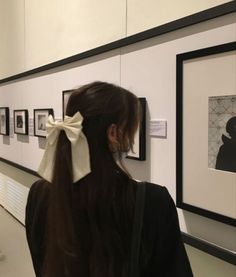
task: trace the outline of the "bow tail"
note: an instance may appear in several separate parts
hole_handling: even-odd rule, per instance
[[[55,147],[56,143],[52,145],[48,143],[47,142],[45,151],[39,167],[38,172],[39,175],[49,182],[52,182],[54,168],[55,160]]]

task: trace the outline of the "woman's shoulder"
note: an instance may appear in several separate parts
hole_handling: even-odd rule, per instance
[[[171,196],[167,188],[164,186],[148,182],[142,182],[133,180],[135,181],[133,182],[137,184],[135,185],[144,185],[145,187],[145,210],[149,213],[153,215],[153,211],[155,211],[158,213],[167,213],[175,213],[176,208],[175,205],[174,201]]]
[[[30,205],[28,204],[38,205],[46,203],[50,192],[50,183],[42,179],[40,179],[33,183],[29,191],[27,204]]]
[[[33,183],[31,187],[28,195],[25,213],[25,223],[27,234],[28,235],[30,234],[33,227],[34,227],[35,223],[38,223],[37,226],[43,224],[41,223],[45,221],[46,216],[46,212],[48,207],[48,201],[50,189],[50,185],[49,183],[41,179]]]
[[[161,198],[169,198],[170,196],[170,195],[166,187],[161,185],[148,182],[143,182],[135,180],[133,180],[133,181],[136,186],[141,185],[145,185],[146,197],[150,198],[150,200],[157,200]]]
[[[49,193],[50,187],[50,183],[49,183],[46,181],[42,179],[40,179],[35,182],[34,182],[30,188],[30,193],[35,194],[42,194]]]
[[[156,184],[146,182],[146,200],[150,209],[155,209],[153,208],[159,209],[160,212],[161,210],[161,214],[166,213],[170,214],[171,213],[176,213],[176,208],[175,203],[167,188],[165,186],[161,186]]]

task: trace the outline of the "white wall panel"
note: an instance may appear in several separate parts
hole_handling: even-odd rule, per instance
[[[223,4],[231,1],[225,0],[173,0],[135,0],[127,0],[127,35],[131,35],[166,23],[204,10],[219,5]]]
[[[24,0],[8,1],[0,0],[0,79],[7,77],[7,76],[16,74],[20,72],[24,71]]]
[[[73,0],[69,1],[63,0],[60,1],[54,0],[49,1],[25,0],[25,24],[26,32],[25,36],[26,50],[26,68],[28,69],[40,66],[96,47],[124,37],[126,29],[126,0],[121,0],[117,1],[113,0],[102,0],[98,1],[94,0]]]

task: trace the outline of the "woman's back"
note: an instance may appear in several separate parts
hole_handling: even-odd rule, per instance
[[[135,205],[137,183],[133,181],[122,162],[122,153],[132,150],[135,134],[141,117],[140,104],[137,97],[125,89],[112,84],[101,82],[94,82],[75,90],[70,97],[68,102],[64,121],[54,121],[50,115],[47,124],[47,140],[46,149],[39,168],[39,173],[44,179],[33,185],[29,195],[26,213],[26,224],[27,236],[37,276],[50,277],[78,276],[95,277],[128,277],[131,252],[131,246]],[[191,276],[191,271],[181,238],[175,206],[166,189],[146,183],[147,188],[146,193],[140,262],[140,269],[143,276]]]
[[[149,277],[156,276],[179,276],[183,277],[188,276],[192,276],[190,265],[183,244],[179,227],[175,206],[167,190],[163,187],[154,184],[146,183],[146,187],[145,206],[144,211],[140,263],[141,276]],[[41,180],[31,186],[26,212],[26,231],[36,275],[40,276],[45,256],[45,239],[46,217],[50,192],[50,184]],[[71,258],[70,262],[72,274],[67,276],[81,276],[94,277],[90,275],[89,256],[92,247],[92,236],[88,228],[89,223],[85,211],[79,206],[79,184],[74,184],[73,210],[73,214],[75,221],[76,232],[78,232],[78,237],[82,243],[81,248],[82,253],[80,260]],[[105,227],[108,233],[118,226],[109,226],[104,222]],[[136,189],[136,182],[132,180],[128,183]],[[127,243],[128,248],[131,248],[131,239]],[[101,238],[102,240],[106,241],[106,238]],[[130,221],[130,226],[134,223]],[[117,273],[119,269],[117,265]],[[83,233],[82,237],[79,236]]]

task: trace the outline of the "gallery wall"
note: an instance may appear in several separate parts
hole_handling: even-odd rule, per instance
[[[62,118],[62,90],[72,89],[91,81],[100,80],[111,82],[126,87],[140,97],[146,97],[148,105],[147,116],[147,126],[150,119],[167,119],[167,139],[162,139],[150,137],[147,129],[147,160],[143,162],[130,160],[126,162],[135,179],[146,180],[166,186],[174,199],[176,198],[176,108],[176,54],[230,42],[236,39],[235,13],[226,16],[203,23],[119,49],[76,62],[68,65],[12,82],[0,85],[0,100],[1,106],[10,107],[10,118],[13,119],[13,109],[28,109],[31,123],[33,118],[33,109],[40,108],[54,108],[55,118]],[[236,233],[234,227],[178,209],[182,232],[193,235],[235,252],[236,244],[234,237]],[[12,119],[11,124],[11,133],[9,137],[2,136],[0,145],[1,157],[33,170],[37,169],[43,153],[46,140],[32,136],[17,135],[12,133]]]
[[[23,0],[14,1],[0,0],[0,25],[1,41],[5,42],[0,44],[0,79],[20,73],[91,49],[126,37],[143,31],[169,22],[231,1],[223,0],[181,0],[175,1],[157,0],[149,0],[145,1],[139,0],[105,0],[99,1],[93,0],[87,1],[83,0],[59,1],[55,0],[51,1]]]
[[[13,134],[13,109],[28,109],[31,125],[33,117],[33,109],[40,108],[54,108],[55,118],[62,118],[62,91],[73,88],[94,80],[102,80],[121,85],[131,90],[138,96],[147,98],[147,159],[143,162],[128,159],[126,163],[133,176],[137,179],[144,180],[166,186],[174,199],[176,199],[176,54],[230,42],[236,39],[235,13],[189,27],[89,58],[0,85],[0,106],[10,107],[11,128],[10,137],[0,136],[0,149],[1,157],[32,170],[37,170],[45,145],[45,139],[32,136],[32,131],[29,136]],[[0,60],[5,62],[0,63],[0,69],[4,64],[4,70],[0,70],[1,78],[13,75],[39,65],[62,58],[77,49],[74,42],[78,38],[70,29],[71,44],[62,51],[64,42],[60,41],[60,47],[54,51],[49,46],[47,54],[47,42],[41,48],[39,44],[47,40],[39,39],[37,47],[32,41],[32,52],[28,51],[25,43],[26,35],[20,36],[21,32],[25,32],[25,24],[22,15],[26,12],[27,1],[18,1],[16,6],[10,1],[1,1],[0,4],[11,9],[11,19],[7,13],[2,18],[0,15],[0,31],[3,22],[8,24],[3,33],[8,45],[0,44]],[[228,250],[235,254],[236,251],[236,228],[178,208],[181,230],[185,233]],[[186,247],[196,276],[235,276],[235,266],[203,253],[191,247]],[[141,24],[135,23],[138,32],[151,27],[165,21],[158,22],[154,20],[155,11],[148,7],[155,7],[157,1],[147,1],[148,5],[143,8],[141,1],[135,1],[136,5],[134,9],[134,1],[128,0],[128,7],[133,3],[133,20],[125,22],[125,36],[132,33],[132,29],[127,22],[134,22],[137,15],[150,14],[144,19],[140,19]],[[149,136],[149,123],[150,119],[162,119],[167,120],[167,138],[157,138]],[[20,175],[11,168],[10,177],[28,187],[35,177]],[[51,28],[51,32],[60,32],[63,25],[57,26],[58,21],[51,27],[50,23],[44,24],[44,31]],[[10,174],[1,162],[0,167],[1,174]],[[194,1],[205,5],[207,3],[213,6],[216,1]],[[32,24],[32,30],[37,27],[37,33],[43,33],[39,26]],[[50,17],[41,10],[46,23]],[[30,5],[36,9],[37,1],[31,1]],[[96,40],[88,47],[94,47],[98,45]],[[131,10],[127,9],[127,18],[131,17]],[[180,11],[176,8],[176,18],[181,15]],[[26,55],[31,55],[27,66]],[[45,38],[50,37],[50,33],[45,32]],[[31,38],[38,40],[35,32]],[[138,9],[142,8],[144,12],[139,14]],[[54,37],[55,45],[59,41]],[[42,0],[42,7],[47,3]],[[192,2],[192,7],[197,10]]]

